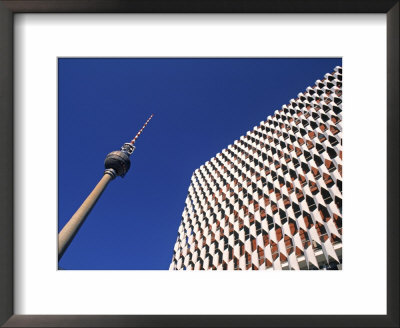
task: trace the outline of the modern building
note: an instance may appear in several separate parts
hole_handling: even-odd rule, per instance
[[[336,67],[333,73],[327,73],[322,80],[317,80],[313,87],[309,87],[275,113],[196,170],[192,176],[171,263],[170,270],[231,270],[342,269],[342,263],[342,103],[342,67]]]

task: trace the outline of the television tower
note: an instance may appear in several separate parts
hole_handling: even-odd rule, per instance
[[[104,163],[105,167],[104,175],[93,190],[75,213],[59,233],[58,238],[58,259],[59,261],[79,230],[83,223],[110,181],[119,176],[124,177],[130,167],[130,156],[135,149],[135,142],[151,119],[154,114],[152,114],[145,123],[136,135],[129,143],[125,143],[121,148],[121,150],[111,152],[107,155]]]

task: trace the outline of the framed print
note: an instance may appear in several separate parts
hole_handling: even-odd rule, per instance
[[[20,326],[233,326],[398,326],[398,146],[398,26],[399,3],[395,1],[379,2],[295,1],[205,3],[113,1],[70,2],[66,1],[1,1],[1,117],[1,191],[0,282],[1,322],[5,327]],[[80,201],[98,181],[86,179],[95,171],[90,168],[100,150],[113,161],[121,159],[124,145],[135,152],[131,168],[105,164],[111,183],[102,196],[114,201],[108,208],[99,201],[82,229],[96,221],[97,235],[82,242],[78,233],[61,261],[57,261],[57,233],[68,220],[61,221],[79,204],[70,195],[77,194]],[[181,221],[168,212],[174,202],[172,183],[184,191],[190,182],[189,192],[177,199],[186,205]],[[122,216],[132,207],[139,212],[142,222]],[[186,169],[188,174],[180,182],[175,177]],[[207,208],[201,220],[197,221],[199,208]],[[264,117],[248,118],[259,109]],[[166,237],[170,230],[177,238],[171,241]],[[265,156],[256,149],[266,147]],[[343,211],[342,206],[342,168],[343,172]],[[245,148],[254,149],[250,157]],[[106,236],[119,234],[118,240]],[[197,139],[189,139],[193,130]],[[127,174],[126,180],[115,177]]]

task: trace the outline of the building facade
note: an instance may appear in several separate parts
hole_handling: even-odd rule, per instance
[[[342,67],[336,67],[333,73],[327,73],[322,80],[317,80],[313,87],[309,87],[275,113],[196,170],[192,176],[171,263],[170,270],[261,270],[269,269],[284,270],[341,269],[342,265],[342,93]]]

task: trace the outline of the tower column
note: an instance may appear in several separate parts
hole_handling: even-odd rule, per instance
[[[60,232],[58,238],[58,259],[60,259],[85,220],[88,215],[107,186],[110,181],[114,179],[116,175],[115,171],[111,169],[107,169],[99,182],[79,208],[63,228]]]

